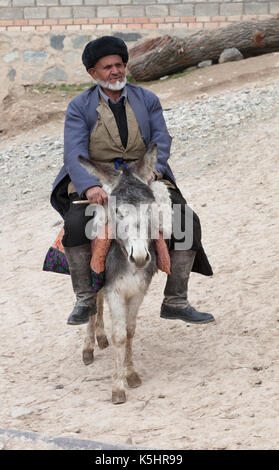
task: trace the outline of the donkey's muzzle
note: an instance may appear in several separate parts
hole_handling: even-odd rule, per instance
[[[129,257],[129,261],[131,264],[135,264],[135,265],[138,269],[142,269],[146,267],[149,263],[151,259],[151,256],[149,252],[145,250],[145,253],[136,255],[132,249],[131,255]]]

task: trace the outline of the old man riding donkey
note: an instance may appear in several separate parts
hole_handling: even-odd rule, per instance
[[[137,183],[141,178],[137,173],[135,165],[143,159],[151,142],[156,143],[156,164],[149,176],[149,180],[142,179],[150,204],[154,195],[149,187],[155,179],[166,186],[174,209],[173,232],[167,241],[171,265],[171,272],[167,278],[161,310],[161,319],[177,319],[197,324],[207,323],[215,320],[211,314],[199,312],[188,303],[188,284],[190,272],[194,271],[207,276],[213,275],[212,270],[202,246],[200,221],[197,215],[191,211],[176,184],[174,176],[168,164],[170,154],[171,138],[168,132],[159,100],[153,93],[141,87],[126,82],[126,65],[128,61],[128,51],[124,42],[119,38],[104,36],[90,42],[86,45],[81,59],[88,72],[97,84],[74,98],[68,106],[65,122],[64,145],[64,164],[54,183],[51,199],[52,205],[64,218],[64,229],[62,243],[66,256],[76,300],[73,310],[68,319],[68,324],[75,325],[86,323],[97,312],[96,301],[96,292],[92,289],[91,250],[91,241],[86,234],[86,227],[90,218],[86,211],[86,204],[75,204],[83,200],[90,204],[106,205],[108,201],[108,193],[104,184],[106,177],[94,169],[88,172],[88,166],[81,166],[79,158],[91,160],[97,164],[104,163],[121,177],[116,177],[117,183],[128,178],[136,178]],[[110,270],[105,272],[106,283],[116,273],[112,270],[121,267],[120,261],[117,267],[112,262]],[[151,246],[147,256],[151,272],[154,267],[154,253]],[[115,248],[112,243],[107,258],[115,256]],[[131,185],[130,190],[136,194],[136,185]],[[123,251],[119,250],[119,256],[123,255]],[[134,170],[129,171],[130,165]]]

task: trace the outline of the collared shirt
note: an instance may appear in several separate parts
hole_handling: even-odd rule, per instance
[[[122,90],[122,92],[119,98],[116,102],[112,101],[105,93],[100,85],[97,85],[98,89],[99,95],[103,98],[110,108],[114,115],[116,121],[120,136],[123,147],[126,148],[128,139],[128,129],[127,122],[126,111],[125,107],[127,99],[127,87],[125,86]],[[162,174],[159,171],[155,170],[153,172],[156,180],[162,178]]]
[[[106,102],[108,104],[110,103],[108,103],[110,99],[105,93],[100,85],[97,85],[98,91],[99,93]],[[126,104],[127,96],[127,90],[126,85],[122,90],[121,94],[119,98],[116,103],[118,103],[124,96],[124,104]]]
[[[125,149],[127,147],[128,137],[128,131],[126,111],[125,107],[127,98],[127,90],[125,86],[123,89],[121,95],[116,103],[108,97],[104,92],[98,84],[99,90],[99,94],[105,101],[110,108],[114,116],[118,129],[122,144]]]

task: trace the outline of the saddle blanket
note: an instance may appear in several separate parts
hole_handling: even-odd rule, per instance
[[[91,249],[92,255],[90,265],[92,284],[92,290],[96,293],[105,285],[105,261],[112,241],[109,237],[109,231],[108,224],[103,228],[103,232],[98,235],[95,239],[91,241]],[[48,271],[65,274],[70,274],[69,268],[62,241],[64,233],[64,229],[62,228],[54,242],[47,252],[43,266],[43,271]],[[157,257],[157,268],[170,275],[170,259],[168,249],[166,243],[161,234],[155,241],[155,245]]]

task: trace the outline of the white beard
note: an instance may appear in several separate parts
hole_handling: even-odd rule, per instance
[[[118,91],[122,90],[125,86],[127,82],[127,80],[125,76],[123,80],[124,81],[118,81],[112,85],[109,81],[105,82],[98,79],[96,79],[97,84],[101,86],[103,88],[108,89],[112,91]]]

